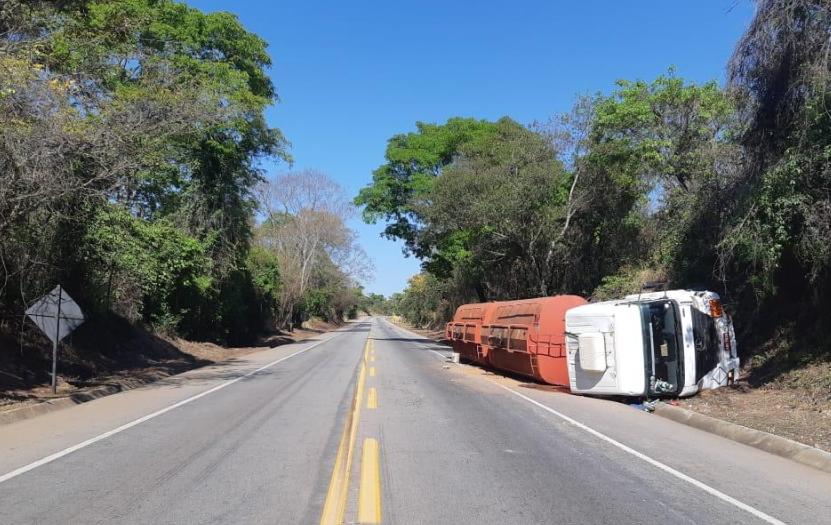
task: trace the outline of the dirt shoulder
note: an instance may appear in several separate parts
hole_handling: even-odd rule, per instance
[[[69,345],[62,345],[60,352],[57,395],[51,392],[49,371],[49,353],[41,349],[42,345],[31,345],[28,341],[18,349],[8,340],[0,341],[0,414],[27,406],[86,393],[109,386],[125,389],[154,381],[189,370],[239,357],[285,344],[301,341],[336,328],[336,325],[313,320],[293,332],[271,334],[262,338],[252,346],[226,347],[209,342],[199,342],[155,334],[125,326],[108,326],[78,334]]]
[[[679,401],[679,406],[713,417],[780,436],[826,451],[831,453],[831,389],[823,387],[831,377],[831,363],[813,363],[783,375],[772,381],[755,387],[747,380],[743,379],[733,386],[703,392],[697,396]],[[752,377],[752,372],[748,370],[745,377]]]
[[[733,386],[703,392],[693,397],[677,400],[678,406],[709,416],[790,439],[831,453],[831,363],[824,362],[804,364],[775,377],[754,381],[763,363],[751,359],[744,369],[741,379]],[[402,322],[398,322],[404,327],[427,338],[438,341],[444,338],[444,331],[417,329]]]

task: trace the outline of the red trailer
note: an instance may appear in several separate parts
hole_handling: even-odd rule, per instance
[[[565,295],[559,296],[502,302],[497,303],[491,320],[483,325],[481,329],[483,347],[487,347],[487,361],[493,367],[529,376],[549,384],[565,386],[569,386],[566,343],[565,338],[565,315],[567,310],[585,304],[586,300],[578,296]]]
[[[490,303],[468,304],[460,306],[455,312],[453,320],[446,325],[446,339],[452,341],[454,351],[459,353],[461,358],[481,364],[487,364],[487,348],[482,344],[481,333],[482,325],[489,322],[496,307],[497,303]]]

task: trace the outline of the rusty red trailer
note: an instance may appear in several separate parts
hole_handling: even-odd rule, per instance
[[[483,346],[481,338],[481,327],[490,321],[492,315],[496,308],[497,303],[491,302],[461,305],[457,308],[452,321],[447,323],[445,337],[452,342],[454,350],[463,359],[481,364],[487,364],[487,347]]]
[[[565,331],[565,316],[567,310],[588,303],[584,298],[572,295],[563,295],[498,303],[491,322],[482,327],[482,341],[488,348],[488,362],[493,367],[529,376],[549,384],[563,386],[569,385]]]

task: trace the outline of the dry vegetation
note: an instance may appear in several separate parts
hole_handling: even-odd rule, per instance
[[[790,336],[779,333],[762,348],[761,352],[746,361],[742,378],[735,386],[705,392],[696,397],[682,401],[682,406],[710,416],[781,436],[831,452],[831,363],[821,356],[806,358],[811,352],[795,351],[789,347]]]

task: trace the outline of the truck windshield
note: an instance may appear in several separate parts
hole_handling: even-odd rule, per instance
[[[645,330],[647,360],[649,364],[649,390],[651,394],[676,394],[680,392],[683,381],[683,365],[681,361],[680,330],[676,308],[671,300],[646,303],[641,306],[641,312]]]

